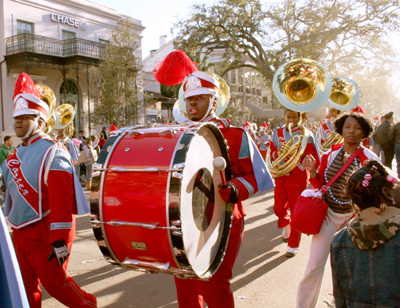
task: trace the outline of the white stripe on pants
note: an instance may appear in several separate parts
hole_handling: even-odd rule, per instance
[[[353,215],[353,213],[340,214],[333,212],[329,207],[327,216],[322,226],[319,234],[313,235],[310,250],[310,255],[305,274],[298,288],[297,297],[297,308],[311,308],[315,307],[317,302],[320,291],[324,273],[325,265],[330,252],[330,243],[335,233],[342,228],[343,228]]]

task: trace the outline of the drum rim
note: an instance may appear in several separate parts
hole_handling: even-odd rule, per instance
[[[223,234],[216,254],[207,271],[203,274],[199,275],[192,270],[189,260],[187,258],[186,252],[183,241],[183,249],[178,248],[174,243],[178,240],[171,230],[169,233],[170,245],[175,260],[180,269],[188,270],[192,272],[196,279],[205,280],[209,280],[218,269],[224,257],[229,237],[232,221],[233,203],[226,203],[226,212],[224,221]],[[202,123],[204,124],[190,126],[190,128],[197,128],[197,130],[203,127],[207,127],[215,136],[220,147],[222,156],[226,159],[227,166],[225,170],[226,180],[229,181],[232,177],[232,170],[227,143],[222,133],[216,125],[212,123]],[[188,263],[183,263],[178,260],[177,256],[183,252]],[[169,212],[169,202],[171,194],[171,183],[168,189],[167,210]],[[171,159],[171,169],[174,164],[176,153]],[[181,141],[183,137],[188,131],[186,131],[177,143],[177,146],[181,145]],[[168,225],[171,226],[171,220],[168,212],[167,214],[168,220]],[[175,276],[189,276],[184,273],[181,273]],[[172,175],[171,173],[169,180],[170,180]]]

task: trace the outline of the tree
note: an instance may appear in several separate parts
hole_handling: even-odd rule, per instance
[[[188,18],[178,21],[174,28],[177,32],[176,47],[184,50],[192,57],[202,56],[202,62],[206,62],[210,52],[223,49],[225,61],[217,73],[223,76],[230,70],[242,67],[248,67],[260,71],[267,82],[271,82],[276,69],[287,61],[298,58],[309,58],[320,62],[335,77],[347,72],[361,74],[365,68],[373,65],[388,66],[393,64],[393,51],[387,41],[387,35],[392,31],[399,30],[399,4],[397,0],[283,0],[266,5],[262,4],[260,0],[219,0],[214,5],[198,4],[192,5],[192,13]],[[351,78],[351,74],[346,76]]]
[[[141,67],[140,64],[141,59],[136,55],[138,36],[132,31],[133,27],[128,17],[120,20],[110,34],[110,44],[106,45],[104,53],[99,66],[91,68],[91,72],[97,84],[99,93],[99,100],[92,116],[97,123],[102,124],[109,124],[116,120],[118,126],[122,126],[131,125],[136,118],[136,107],[138,103],[137,86],[137,78]]]

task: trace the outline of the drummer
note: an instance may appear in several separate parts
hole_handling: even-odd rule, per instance
[[[226,186],[219,186],[219,192],[223,201],[234,203],[233,212],[233,220],[228,243],[224,259],[214,276],[208,281],[202,281],[194,279],[183,279],[175,278],[179,307],[203,307],[203,299],[209,307],[234,307],[234,300],[229,280],[232,276],[232,271],[244,233],[244,218],[245,214],[242,202],[257,192],[261,192],[274,187],[273,181],[254,143],[245,131],[241,128],[232,127],[228,119],[219,119],[215,113],[219,106],[229,103],[219,98],[220,84],[214,77],[204,72],[194,71],[186,78],[183,84],[184,93],[183,97],[189,121],[194,122],[211,122],[216,124],[220,129],[227,142],[231,163],[233,179],[227,182]]]

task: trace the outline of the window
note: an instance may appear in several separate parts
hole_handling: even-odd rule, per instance
[[[17,34],[28,33],[34,33],[34,24],[32,23],[20,20],[17,20]]]
[[[76,33],[64,30],[62,32],[62,40],[66,40],[75,38],[76,37]]]

